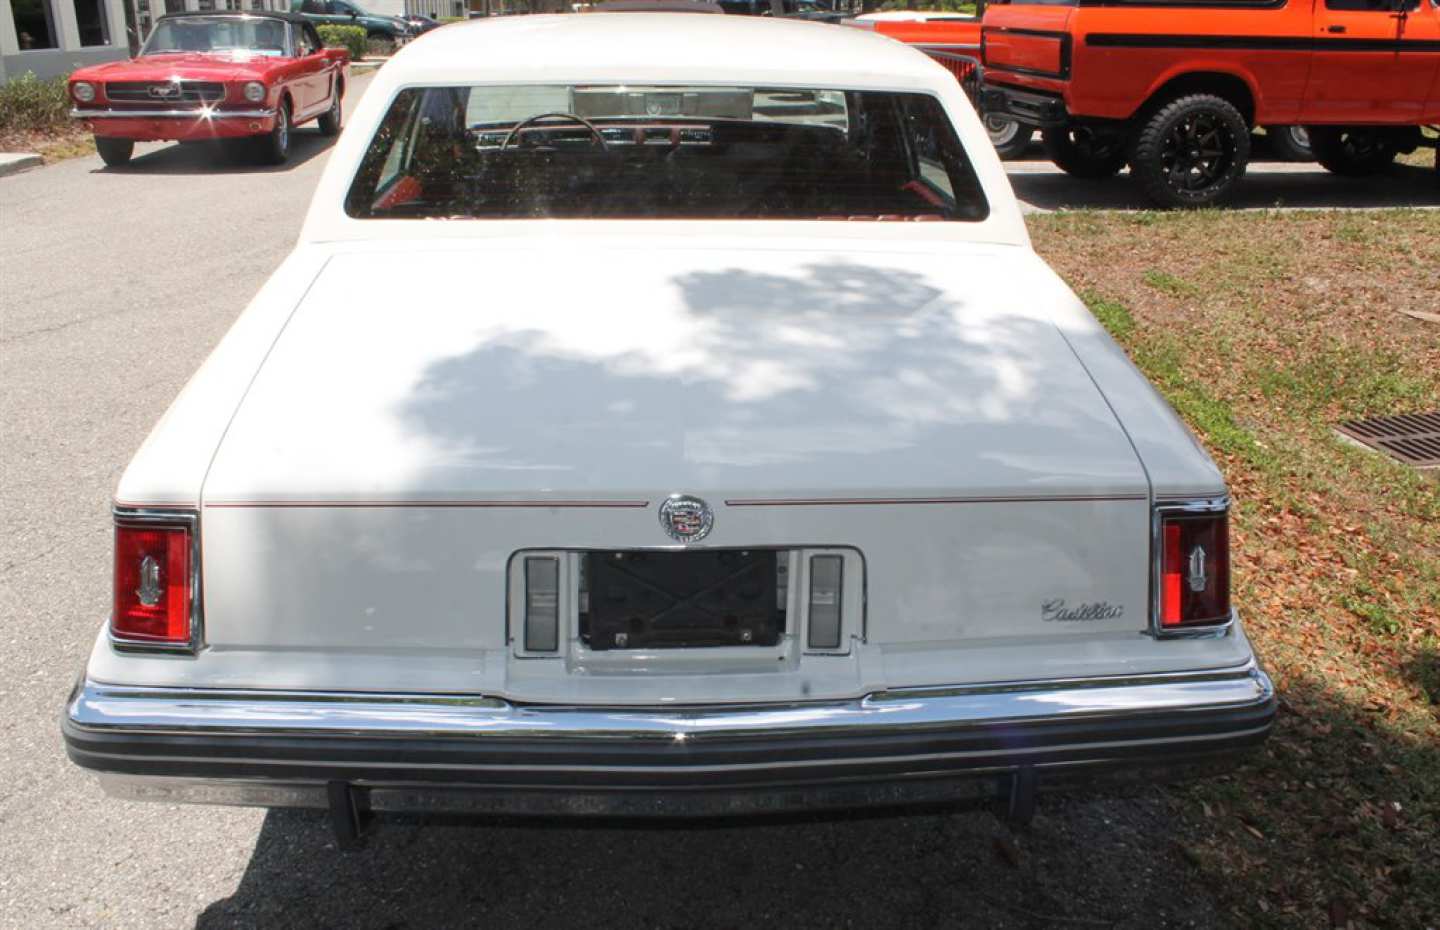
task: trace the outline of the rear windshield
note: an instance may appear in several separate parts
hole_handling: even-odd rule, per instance
[[[982,220],[989,210],[967,155],[937,99],[925,94],[793,88],[603,85],[491,85],[414,88],[399,92],[369,146],[347,196],[346,211],[356,218],[549,218]]]

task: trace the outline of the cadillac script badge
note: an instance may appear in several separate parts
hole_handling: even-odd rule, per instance
[[[711,531],[713,524],[713,514],[708,504],[699,498],[689,495],[673,494],[662,503],[659,509],[659,519],[663,529],[672,539],[684,543],[694,542],[704,538]]]

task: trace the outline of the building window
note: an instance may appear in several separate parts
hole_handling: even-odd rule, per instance
[[[14,23],[20,51],[59,48],[55,19],[48,0],[10,0]]]
[[[185,12],[185,4],[184,0],[165,0],[165,10],[166,14],[173,13]]]
[[[81,46],[102,46],[110,44],[110,40],[105,8],[105,0],[75,0],[75,8],[80,42]]]

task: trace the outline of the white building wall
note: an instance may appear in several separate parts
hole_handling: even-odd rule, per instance
[[[21,50],[9,0],[0,0],[0,83],[31,71],[41,78],[59,76],[86,65],[124,58],[130,53],[125,12],[127,2],[135,12],[136,42],[142,42],[158,18],[168,12],[224,10],[290,10],[290,0],[103,0],[106,17],[107,45],[82,47],[74,0],[48,0],[60,48]],[[357,0],[359,5],[371,12],[384,15],[421,14],[437,18],[464,15],[464,0]]]
[[[381,15],[397,16],[405,13],[405,0],[357,0],[356,5],[369,12]]]
[[[394,16],[413,14],[425,15],[437,19],[444,17],[462,17],[466,15],[466,6],[464,0],[351,0],[358,6],[374,14]]]
[[[0,0],[0,82],[31,72],[42,79],[66,74],[81,66],[127,57],[128,52],[124,0],[103,0],[107,43],[103,45],[81,46],[74,0],[48,0],[59,48],[21,50],[11,5],[7,0]]]

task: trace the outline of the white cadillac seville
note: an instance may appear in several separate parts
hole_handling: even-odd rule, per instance
[[[621,13],[508,18],[443,28],[404,48],[377,76],[333,153],[296,246],[156,427],[124,474],[115,499],[114,606],[63,717],[68,754],[123,798],[328,807],[343,838],[373,809],[693,815],[992,796],[1026,817],[1038,789],[1080,777],[1185,775],[1223,764],[1267,736],[1276,700],[1230,605],[1226,486],[1214,463],[1078,300],[1032,251],[1016,201],[979,120],[951,75],[921,53],[877,34],[810,23],[679,14]]]

